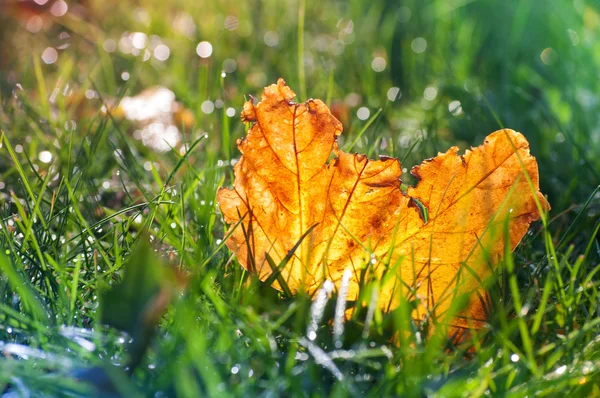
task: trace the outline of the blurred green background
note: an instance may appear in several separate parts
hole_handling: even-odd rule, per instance
[[[93,85],[102,97],[118,96],[123,89],[131,96],[150,86],[162,85],[172,90],[180,101],[195,113],[196,123],[189,135],[201,130],[209,133],[210,144],[224,156],[235,153],[233,140],[223,142],[220,132],[223,121],[220,108],[208,106],[210,113],[202,112],[202,103],[209,101],[233,108],[237,115],[246,95],[259,95],[262,87],[282,76],[301,97],[326,98],[346,124],[346,139],[365,124],[356,115],[363,106],[371,116],[380,108],[384,110],[361,142],[369,151],[402,158],[416,140],[434,139],[439,145],[417,145],[406,163],[408,167],[446,147],[448,142],[472,145],[502,125],[525,133],[542,164],[542,187],[555,207],[566,208],[575,198],[583,198],[598,181],[600,138],[598,89],[600,13],[597,2],[548,0],[542,4],[531,1],[339,1],[313,2],[281,1],[239,2],[217,1],[134,2],[94,1],[63,3],[8,0],[2,13],[1,78],[3,98],[6,102],[17,83],[29,96],[50,95],[55,88],[66,97],[83,93]],[[48,121],[52,130],[60,129],[74,115],[68,111]],[[33,60],[39,62],[46,93],[40,93]],[[243,130],[237,116],[229,121],[235,138],[242,135]],[[197,49],[200,42],[207,42],[209,56],[200,58]],[[299,37],[298,19],[304,13],[303,42]],[[387,99],[398,91],[396,101]],[[46,131],[51,135],[61,135],[56,131]]]
[[[0,349],[8,356],[25,356],[36,361],[0,360],[0,390],[80,396],[92,393],[75,380],[88,381],[107,394],[168,396],[233,395],[242,396],[407,395],[525,395],[532,392],[590,394],[599,371],[597,348],[591,344],[598,333],[597,290],[598,239],[600,159],[600,2],[572,0],[236,1],[0,0],[0,166],[1,242],[7,256],[0,259]],[[232,183],[232,167],[239,155],[234,142],[246,133],[239,116],[243,103],[282,76],[302,100],[320,97],[345,126],[339,142],[344,150],[401,158],[405,183],[414,184],[409,168],[455,144],[465,148],[480,144],[486,135],[505,126],[525,134],[539,163],[542,190],[553,207],[548,230],[533,229],[515,256],[520,297],[504,286],[483,348],[457,347],[441,340],[424,346],[415,325],[396,315],[375,319],[371,332],[361,322],[348,324],[345,348],[361,353],[359,357],[338,352],[330,358],[325,337],[308,348],[302,343],[311,301],[305,297],[282,300],[276,292],[248,277],[223,246],[223,226],[214,202],[217,188]],[[161,319],[161,309],[151,323],[134,318],[162,283],[163,276],[130,285],[130,291],[144,291],[142,302],[113,296],[106,308],[118,308],[122,298],[124,317],[109,319],[97,310],[104,287],[123,281],[123,265],[150,260],[134,251],[140,236],[149,236],[162,261],[183,270],[186,287]],[[97,325],[103,322],[139,336],[149,347],[123,347],[124,337]],[[413,343],[400,349],[387,343],[398,333],[412,333]],[[131,378],[105,364],[126,365],[123,355],[134,357]],[[151,341],[148,333],[159,319],[159,338]],[[42,351],[19,351],[19,346]]]

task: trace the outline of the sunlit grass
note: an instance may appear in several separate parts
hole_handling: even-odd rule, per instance
[[[598,82],[598,6],[552,0],[542,7],[530,2],[479,1],[471,2],[320,2],[314,1],[254,2],[91,2],[89,13],[79,12],[73,3],[65,15],[46,17],[41,28],[31,15],[0,13],[0,131],[0,228],[0,389],[27,396],[87,396],[97,387],[103,396],[120,393],[124,396],[324,396],[328,395],[419,396],[437,393],[441,396],[596,395],[600,368],[598,286],[600,266],[599,215],[600,152]],[[488,326],[458,345],[436,330],[427,340],[430,325],[410,319],[415,302],[407,299],[394,312],[384,313],[373,305],[377,283],[365,284],[361,297],[365,305],[347,321],[335,316],[345,299],[323,291],[319,299],[281,294],[244,271],[224,246],[225,229],[215,202],[217,189],[232,182],[232,166],[240,155],[234,144],[247,128],[238,118],[244,101],[281,76],[304,98],[323,98],[345,125],[339,146],[353,151],[401,158],[404,184],[413,184],[409,168],[455,144],[467,148],[503,125],[525,134],[540,166],[541,188],[553,206],[546,225],[535,224],[515,253],[507,253],[489,287],[492,305]],[[149,239],[162,262],[173,267],[185,288],[177,291],[138,367],[123,370],[133,354],[127,335],[100,324],[99,296],[122,279],[141,239]],[[182,140],[168,152],[156,153],[134,138],[135,125],[108,111],[123,98],[159,84],[169,88],[194,117],[193,127],[179,121]],[[211,43],[211,53],[197,51],[200,41]]]

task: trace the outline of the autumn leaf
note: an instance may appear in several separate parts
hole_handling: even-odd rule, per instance
[[[245,138],[237,142],[243,156],[235,166],[235,181],[232,189],[222,188],[218,194],[218,201],[226,222],[232,225],[227,244],[244,267],[266,281],[273,272],[273,264],[280,264],[294,246],[301,242],[283,268],[277,270],[292,292],[304,290],[311,294],[328,278],[338,286],[346,269],[352,272],[348,297],[351,301],[358,297],[361,273],[381,282],[379,304],[386,310],[396,308],[402,298],[419,298],[421,305],[413,312],[414,317],[430,316],[443,321],[454,298],[462,294],[470,294],[470,300],[460,319],[446,320],[456,326],[467,326],[485,320],[483,281],[488,277],[508,246],[513,251],[528,230],[530,223],[540,218],[540,210],[550,207],[539,190],[537,164],[523,135],[507,129],[494,132],[485,139],[484,144],[459,156],[457,146],[413,168],[411,173],[421,181],[403,193],[401,189],[401,166],[397,159],[382,157],[378,160],[369,160],[365,155],[343,153],[337,146],[336,139],[342,132],[342,126],[321,100],[310,100],[302,104],[293,103],[294,93],[281,78],[277,84],[266,87],[257,106],[250,100],[243,106],[242,119],[253,124]],[[275,280],[273,287],[281,289],[281,285]]]

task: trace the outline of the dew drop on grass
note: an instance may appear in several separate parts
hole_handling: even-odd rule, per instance
[[[520,358],[518,354],[514,353],[515,354],[512,354],[510,358],[512,362],[516,363],[517,362],[518,362]]]

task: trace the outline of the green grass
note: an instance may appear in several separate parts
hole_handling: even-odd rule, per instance
[[[48,19],[40,33],[27,32],[28,16],[20,23],[12,13],[0,13],[0,182],[0,389],[25,396],[206,396],[513,396],[600,395],[600,313],[599,306],[600,229],[600,79],[600,7],[592,2],[552,0],[542,3],[492,0],[458,1],[276,1],[162,2],[146,0],[135,3],[90,1],[84,13],[72,3],[66,16]],[[238,118],[244,100],[282,76],[303,100],[313,96],[348,112],[340,147],[363,153],[398,157],[406,170],[452,145],[478,145],[486,135],[504,125],[524,133],[539,164],[542,190],[553,207],[546,227],[535,223],[517,250],[504,259],[490,288],[493,306],[488,327],[474,339],[455,345],[439,334],[425,340],[429,325],[411,321],[409,302],[390,314],[362,311],[346,323],[334,317],[337,296],[315,304],[310,297],[281,295],[243,270],[223,244],[225,228],[215,203],[216,189],[232,182],[232,161],[240,156],[234,143],[247,129]],[[101,100],[118,99],[156,85],[168,86],[195,116],[196,124],[183,133],[189,151],[153,152],[133,137],[131,125],[100,113]],[[110,39],[117,43],[125,31],[156,35],[171,51],[166,61],[104,49]],[[214,50],[209,58],[199,58],[195,50],[200,41],[210,41]],[[58,48],[58,61],[46,65],[40,56],[47,47]],[[201,110],[204,100],[224,102],[207,115]],[[385,70],[376,73],[370,64],[376,56],[386,60]],[[393,102],[386,96],[391,87],[399,87],[401,96]],[[367,106],[373,119],[359,120],[357,110]],[[41,151],[51,151],[53,161],[44,164],[38,157]],[[81,99],[86,90],[96,90],[101,99]],[[174,297],[162,317],[160,298]],[[461,114],[449,111],[451,101],[460,101]],[[424,99],[425,88],[435,87],[435,98]],[[415,183],[405,171],[403,183]],[[77,109],[74,97],[87,105]],[[130,335],[103,324],[118,326]],[[234,118],[225,112],[234,107]]]

